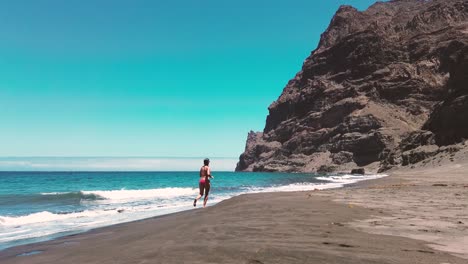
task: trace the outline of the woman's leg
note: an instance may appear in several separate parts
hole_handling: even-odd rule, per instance
[[[211,185],[210,183],[206,183],[205,188],[205,194],[203,207],[206,207],[206,204],[208,200],[208,197],[210,189],[210,185]]]
[[[194,208],[196,206],[196,202],[203,196],[205,187],[205,184],[201,183],[199,183],[199,194],[195,199],[193,203]]]

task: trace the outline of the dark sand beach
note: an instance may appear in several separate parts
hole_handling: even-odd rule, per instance
[[[407,169],[391,172],[389,177],[366,182],[340,189],[306,192],[252,194],[239,196],[205,209],[198,209],[94,230],[81,234],[61,238],[51,241],[12,248],[0,252],[0,263],[174,263],[381,263],[464,263],[468,263],[468,190],[467,163],[458,164],[450,163],[439,167]],[[29,252],[38,254],[17,256]]]

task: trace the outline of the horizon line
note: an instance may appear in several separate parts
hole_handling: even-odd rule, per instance
[[[173,170],[175,171],[167,170],[115,170],[0,170],[0,173],[19,172],[32,172],[41,173],[58,172],[63,173],[84,172],[96,172],[100,173],[104,172],[115,173],[136,172],[166,172],[170,173],[179,172],[192,172],[197,173],[200,171],[196,170],[193,171],[189,170],[186,171],[182,170]],[[237,172],[234,170],[216,170],[216,172]],[[246,172],[244,171],[238,171],[241,172]]]
[[[54,156],[0,156],[0,158],[169,158],[190,159],[198,159],[198,158],[202,159],[207,158],[206,156],[196,156],[192,157],[186,156],[58,156],[52,155]],[[208,158],[226,159],[239,158],[239,157],[214,156],[210,157],[208,156]]]

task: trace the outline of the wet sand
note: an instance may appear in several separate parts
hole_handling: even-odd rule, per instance
[[[128,223],[96,229],[89,232],[61,238],[51,241],[11,248],[0,252],[0,263],[162,263],[377,263],[435,263],[468,264],[468,165],[452,164],[437,168],[395,171],[388,177],[363,183],[342,189],[306,192],[252,194],[239,196],[205,209],[199,209]],[[27,252],[39,253],[30,255],[17,256]]]

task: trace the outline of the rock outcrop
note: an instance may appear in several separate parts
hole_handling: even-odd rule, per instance
[[[352,168],[361,167],[385,170],[394,166],[406,165],[440,152],[443,146],[459,142],[468,137],[468,0],[396,0],[388,2],[378,2],[362,13],[350,6],[341,6],[322,35],[318,46],[305,61],[301,71],[287,84],[279,98],[270,105],[264,132],[249,132],[245,152],[241,155],[236,171],[285,171],[289,172],[348,171]]]

